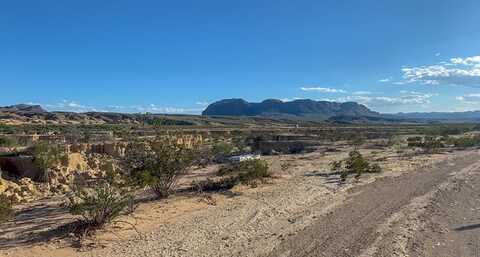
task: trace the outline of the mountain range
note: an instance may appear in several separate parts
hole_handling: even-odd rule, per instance
[[[280,100],[273,99],[269,99],[259,103],[251,103],[241,99],[227,99],[211,103],[201,115],[214,116],[256,116],[274,118],[285,118],[307,120],[326,120],[332,122],[351,123],[366,123],[370,122],[379,123],[406,122],[480,122],[480,111],[456,112],[403,113],[391,114],[383,114],[371,110],[364,105],[353,102],[347,102],[341,103],[325,101],[317,101],[306,99],[284,102]]]
[[[203,111],[202,115],[214,116],[214,115],[237,116],[261,116],[266,117],[291,118],[325,120],[332,117],[341,115],[346,116],[366,116],[377,117],[382,114],[372,111],[365,106],[354,102],[349,102],[341,103],[325,101],[314,101],[309,99],[286,102],[274,99],[269,99],[259,103],[250,103],[242,99],[226,99],[214,103],[210,105]]]
[[[167,125],[234,125],[257,124],[271,124],[281,122],[308,122],[355,123],[405,123],[458,122],[480,122],[480,111],[454,112],[435,112],[423,113],[419,112],[411,113],[384,114],[371,110],[364,105],[354,102],[346,102],[342,103],[325,101],[316,101],[307,99],[284,102],[280,100],[270,99],[257,103],[248,102],[242,99],[225,99],[211,104],[202,112],[202,116],[196,115],[178,115],[156,114],[97,112],[76,113],[72,112],[50,112],[37,105],[22,104],[0,107],[0,124],[22,124],[26,123],[47,124],[136,124],[147,123]]]

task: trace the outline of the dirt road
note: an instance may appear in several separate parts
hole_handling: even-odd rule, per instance
[[[340,207],[335,209],[304,230],[280,244],[267,256],[276,257],[325,256],[329,257],[368,256],[478,256],[480,231],[480,203],[479,199],[480,187],[480,166],[478,154],[464,156],[454,162],[444,161],[432,169],[411,172],[395,178],[389,177],[378,180],[374,183],[353,189],[348,200]]]
[[[339,183],[339,176],[329,176],[328,163],[334,158],[344,158],[336,155],[326,156],[318,153],[272,157],[278,179],[257,188],[242,187],[231,191],[211,195],[217,204],[206,204],[201,197],[179,197],[142,204],[127,221],[137,224],[139,235],[129,227],[119,228],[112,227],[100,233],[96,239],[96,246],[83,252],[71,247],[62,240],[42,239],[45,227],[52,226],[51,222],[60,223],[71,219],[58,204],[39,202],[21,212],[13,222],[0,227],[0,246],[0,256],[21,257],[49,257],[54,256],[83,257],[99,256],[112,257],[150,256],[201,257],[282,257],[295,256],[358,257],[403,256],[450,257],[478,256],[480,231],[480,151],[458,151],[432,156],[423,155],[405,158],[398,157],[395,153],[369,156],[382,161],[382,166],[387,168],[383,173],[363,176],[359,181],[352,179],[344,184]],[[30,248],[31,240],[40,241]]]

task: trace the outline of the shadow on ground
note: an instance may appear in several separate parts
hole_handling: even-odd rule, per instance
[[[24,208],[17,211],[13,220],[0,225],[0,249],[6,249],[10,248],[36,244],[36,243],[45,242],[52,240],[66,238],[78,222],[69,214],[66,208],[61,206],[61,201],[57,200],[45,200]]]
[[[472,225],[468,225],[459,227],[454,229],[455,231],[459,231],[459,232],[471,230],[478,229],[480,229],[480,224],[474,224]]]

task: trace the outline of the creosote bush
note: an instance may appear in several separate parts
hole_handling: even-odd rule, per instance
[[[136,143],[131,145],[127,150],[127,165],[137,184],[141,186],[147,186],[156,194],[158,198],[164,198],[169,196],[175,188],[179,178],[185,173],[188,168],[192,166],[195,160],[195,153],[194,149],[190,149],[181,144],[179,144],[172,140],[155,140],[157,141],[146,143]]]
[[[13,217],[14,212],[12,208],[12,204],[9,198],[2,194],[0,194],[0,223],[4,222],[8,220]]]
[[[113,221],[126,211],[131,203],[133,202],[133,196],[124,190],[119,186],[107,181],[103,181],[93,188],[84,188],[75,192],[75,196],[70,197],[68,201],[69,210],[71,214],[82,216],[82,220],[86,230],[92,230],[101,228],[105,225]]]
[[[332,170],[335,171],[340,172],[340,176],[342,180],[346,180],[349,174],[356,174],[355,177],[358,178],[364,173],[379,173],[382,171],[381,167],[377,164],[372,164],[367,161],[361,154],[358,150],[354,150],[349,152],[349,156],[345,159],[340,161],[333,161],[330,165]]]
[[[460,148],[469,147],[476,147],[480,146],[480,135],[474,135],[472,136],[452,137],[445,137],[445,140],[446,144],[453,145],[456,147],[462,147]]]
[[[227,142],[221,141],[223,142],[219,142],[213,145],[212,149],[212,153],[215,157],[216,158],[220,158],[225,157],[230,155],[234,152],[234,148],[233,144]]]
[[[192,184],[192,189],[200,193],[205,192],[210,192],[217,191],[228,190],[232,188],[237,184],[238,184],[238,180],[237,177],[232,176],[228,176],[223,178],[216,180],[209,178],[205,180],[199,181],[193,181]]]
[[[64,147],[60,146],[61,145],[45,142],[42,142],[35,144],[33,149],[34,163],[40,170],[40,172],[34,180],[41,182],[49,182],[52,170],[52,169],[61,164],[65,164],[65,162],[68,162],[68,157],[65,151]]]
[[[442,138],[440,138],[433,136],[426,136],[422,137],[416,136],[418,137],[411,137],[407,138],[408,146],[411,147],[417,147],[422,149],[424,153],[437,153],[439,149],[445,146],[443,141]]]
[[[267,162],[263,160],[253,159],[255,160],[248,160],[236,163],[224,165],[219,171],[217,175],[224,176],[228,175],[233,177],[236,183],[241,183],[246,184],[252,186],[256,186],[258,181],[263,182],[266,180],[264,179],[272,176],[269,170],[269,166]]]

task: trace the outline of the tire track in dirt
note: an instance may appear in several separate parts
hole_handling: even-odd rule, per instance
[[[379,236],[378,227],[416,198],[424,195],[435,189],[449,178],[452,172],[463,169],[478,162],[479,153],[471,153],[453,160],[441,162],[434,167],[427,170],[420,170],[407,173],[398,177],[390,177],[382,178],[371,184],[351,189],[351,195],[345,204],[322,217],[314,224],[283,242],[267,256],[274,257],[280,256],[285,257],[290,256],[295,257],[308,256],[344,257],[357,256],[374,243]]]
[[[410,241],[409,244],[410,256],[423,256],[427,257],[450,256],[476,257],[480,256],[479,248],[480,236],[480,169],[477,168],[455,177],[449,187],[444,188],[438,191],[435,198],[427,207],[419,219],[423,222],[423,229],[418,231]]]

